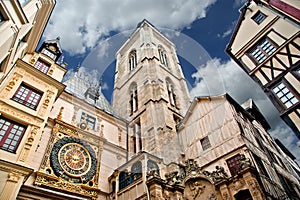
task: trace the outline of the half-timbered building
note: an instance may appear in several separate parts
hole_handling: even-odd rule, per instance
[[[261,0],[254,0],[248,2],[240,9],[241,14],[226,50],[230,57],[254,80],[259,84],[278,110],[282,119],[290,126],[298,138],[300,138],[300,94],[299,96],[300,86],[299,82],[300,78],[300,33],[299,29],[300,25],[300,1],[274,0],[267,1]]]

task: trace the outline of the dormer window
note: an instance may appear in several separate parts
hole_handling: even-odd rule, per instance
[[[136,66],[137,64],[137,57],[136,50],[134,50],[130,52],[129,57],[129,68],[131,72]]]
[[[47,74],[48,71],[50,67],[50,64],[49,64],[45,62],[40,59],[38,59],[34,66],[34,68],[35,68],[44,73]]]

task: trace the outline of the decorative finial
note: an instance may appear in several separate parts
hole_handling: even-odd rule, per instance
[[[64,108],[65,107],[61,107],[60,110],[59,114],[57,115],[57,119],[60,120],[62,120],[62,115]]]

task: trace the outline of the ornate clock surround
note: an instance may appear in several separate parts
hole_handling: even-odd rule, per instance
[[[34,184],[40,186],[58,189],[56,190],[66,191],[70,193],[75,193],[84,196],[92,197],[92,199],[96,199],[100,190],[99,191],[98,182],[101,158],[101,154],[103,147],[104,139],[100,137],[79,129],[58,119],[54,119],[54,124],[48,145],[40,168],[38,172]]]
[[[64,137],[56,142],[53,146],[50,155],[50,164],[56,176],[61,177],[68,181],[70,177],[74,182],[81,183],[79,182],[86,183],[91,180],[96,173],[97,162],[96,157],[94,151],[90,146],[90,145],[83,141],[77,138],[71,137]]]

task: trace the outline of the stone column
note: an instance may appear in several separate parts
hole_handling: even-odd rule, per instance
[[[8,178],[6,182],[0,197],[1,200],[15,200],[17,196],[23,181],[24,177],[21,176],[23,175],[14,172],[10,172],[8,175]]]
[[[230,200],[231,199],[230,195],[231,196],[227,186],[228,185],[224,184],[220,186],[220,190],[222,197],[223,200]]]
[[[160,178],[156,177],[150,177],[152,178],[148,179],[147,183],[145,184],[147,184],[150,196],[150,200],[164,200],[162,193],[162,180]]]

